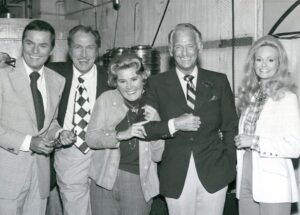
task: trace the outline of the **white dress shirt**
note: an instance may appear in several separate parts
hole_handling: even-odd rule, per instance
[[[44,66],[38,71],[34,71],[37,72],[41,75],[37,81],[38,89],[40,92],[42,96],[44,109],[44,113],[46,113],[47,103],[47,98],[46,83],[44,73]],[[29,151],[31,140],[32,136],[27,134],[20,148],[21,151]],[[23,59],[23,61],[25,68],[26,72],[28,75],[28,84],[30,85],[31,80],[30,79],[29,75],[33,72],[32,68],[29,67]]]
[[[176,73],[178,77],[183,91],[185,96],[186,101],[187,99],[186,95],[187,93],[187,81],[184,80],[185,74],[182,72],[177,68],[176,69]],[[195,66],[193,70],[189,75],[195,76],[194,77],[192,81],[192,82],[196,90],[198,72],[198,68]],[[170,134],[173,135],[177,130],[175,128],[174,122],[174,118],[168,121],[168,126]]]
[[[84,86],[86,87],[89,98],[89,101],[91,109],[91,112],[95,103],[97,89],[96,91],[97,83],[97,69],[95,64],[91,69],[91,70],[84,74],[80,73],[76,68],[77,67],[73,66],[73,76],[72,83],[69,96],[68,103],[64,120],[63,129],[70,130],[72,130],[74,126],[72,122],[73,121],[74,109],[75,95],[77,87],[79,83],[78,79],[79,75],[83,80],[84,78]]]

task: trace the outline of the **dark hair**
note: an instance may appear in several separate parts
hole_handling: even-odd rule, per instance
[[[145,83],[146,79],[150,76],[150,70],[145,70],[143,66],[142,61],[135,53],[131,52],[124,52],[120,55],[118,55],[113,58],[110,63],[108,67],[108,85],[111,87],[116,88],[117,86],[117,82],[116,84],[117,78],[117,73],[122,70],[130,68],[135,68],[136,70],[136,74],[141,75],[142,75],[144,81]]]
[[[101,44],[101,38],[99,32],[97,30],[93,30],[92,27],[88,26],[80,25],[76,25],[78,26],[73,27],[69,32],[67,40],[68,41],[68,45],[70,48],[72,41],[73,43],[73,38],[76,33],[80,31],[86,33],[90,33],[94,36],[95,40],[95,42],[98,48],[100,48]]]
[[[54,48],[55,44],[55,31],[53,27],[47,22],[42,20],[36,20],[32,21],[28,24],[26,26],[23,32],[22,39],[22,41],[24,41],[27,31],[40,31],[49,32],[51,35],[51,43],[52,49]]]

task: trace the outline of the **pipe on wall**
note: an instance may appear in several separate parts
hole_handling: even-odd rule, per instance
[[[89,10],[93,9],[97,9],[95,8],[100,7],[107,4],[113,3],[113,0],[107,0],[109,1],[105,1],[101,3],[97,4],[93,6],[89,6],[86,8],[85,8],[78,10],[72,11],[65,14],[65,16],[74,15],[74,14]]]

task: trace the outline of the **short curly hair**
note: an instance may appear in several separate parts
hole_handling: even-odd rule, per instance
[[[142,61],[135,53],[131,52],[124,52],[120,55],[116,55],[111,61],[108,67],[108,85],[113,88],[117,88],[117,78],[118,72],[125,69],[132,68],[136,69],[136,73],[142,76],[145,83],[147,79],[150,75],[150,71],[144,68]]]

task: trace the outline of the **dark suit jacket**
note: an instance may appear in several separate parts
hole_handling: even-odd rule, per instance
[[[198,68],[198,73],[195,110],[193,111],[187,106],[185,96],[176,73],[175,69],[152,77],[149,79],[146,91],[148,95],[147,100],[149,104],[155,107],[158,111],[162,120],[161,122],[149,122],[145,127],[148,139],[155,139],[162,138],[166,139],[165,149],[159,169],[160,183],[161,192],[165,197],[178,198],[182,192],[188,168],[190,158],[192,151],[194,157],[198,175],[201,182],[208,192],[212,193],[221,189],[234,179],[236,174],[235,170],[236,166],[236,153],[233,139],[237,133],[238,120],[235,109],[234,98],[227,79],[226,75]],[[200,128],[195,132],[188,132],[178,131],[171,138],[168,128],[168,120],[179,116],[185,113],[192,113],[200,117],[201,123]],[[220,138],[219,131],[223,134],[223,138]]]
[[[66,110],[67,109],[69,96],[72,83],[73,75],[73,66],[72,62],[54,62],[56,63],[51,63],[47,64],[47,66],[61,75],[66,79],[66,82],[59,107],[58,116],[57,120],[61,127],[63,127]],[[109,89],[107,82],[107,73],[104,69],[103,67],[97,66],[97,85],[96,98],[98,98],[101,94],[103,92]],[[51,169],[52,171],[51,176],[52,180],[51,181],[51,187],[54,187],[55,183],[55,172],[52,164]],[[51,159],[51,163],[53,163],[53,155],[52,153]]]

